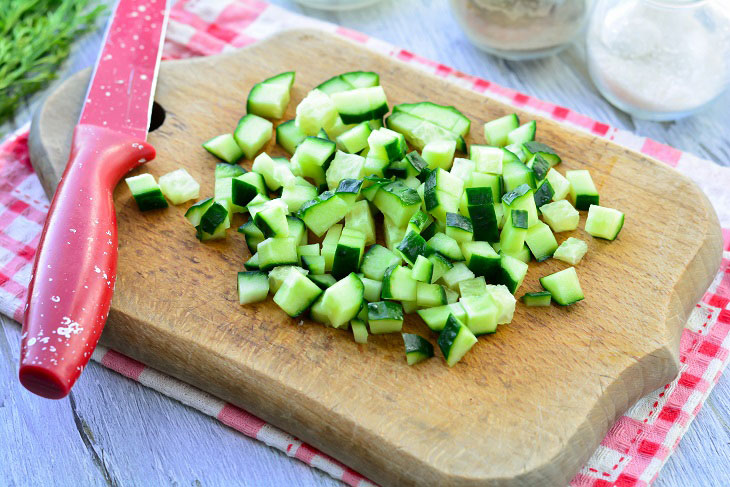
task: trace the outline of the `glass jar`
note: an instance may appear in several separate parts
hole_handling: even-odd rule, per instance
[[[295,0],[304,6],[325,10],[349,10],[369,6],[376,3],[381,0]]]
[[[652,120],[673,120],[689,115],[709,104],[724,91],[730,78],[730,0],[599,0],[593,13],[587,35],[587,58],[590,74],[597,88],[606,99],[618,108],[640,118]]]
[[[565,48],[581,31],[587,19],[589,9],[586,0],[451,0],[452,12],[471,42],[479,48],[491,54],[513,60],[533,59],[553,54]]]

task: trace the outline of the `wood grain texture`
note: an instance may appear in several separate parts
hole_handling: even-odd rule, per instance
[[[690,181],[662,165],[587,134],[572,133],[554,122],[540,120],[539,139],[555,147],[564,157],[563,169],[590,167],[603,200],[626,211],[628,224],[615,244],[590,240],[591,252],[580,268],[586,295],[603,297],[572,308],[535,311],[520,308],[513,324],[478,345],[460,367],[450,370],[434,360],[417,368],[404,367],[400,337],[376,337],[366,348],[355,345],[347,333],[310,325],[296,326],[270,302],[241,309],[237,304],[233,277],[247,255],[242,240],[232,235],[227,241],[201,246],[182,218],[183,208],[152,214],[140,214],[122,186],[115,192],[120,224],[120,260],[117,292],[103,340],[112,347],[235,403],[309,441],[379,482],[445,482],[469,485],[485,481],[497,485],[509,480],[524,484],[568,481],[596,446],[614,419],[638,398],[671,379],[677,373],[678,338],[688,312],[711,280],[720,257],[719,227],[707,200]],[[428,99],[455,104],[475,121],[471,140],[477,141],[481,123],[513,109],[335,38],[318,33],[293,32],[223,57],[165,63],[161,69],[157,100],[167,111],[166,123],[148,138],[158,148],[158,160],[147,168],[157,176],[183,165],[201,182],[203,194],[212,193],[212,160],[199,147],[200,141],[230,129],[243,110],[237,95],[261,78],[290,68],[298,71],[290,112],[309,88],[328,76],[347,69],[377,69],[392,103]],[[32,136],[32,154],[40,171],[64,163],[63,141],[75,118],[72,99],[80,100],[87,74],[74,77],[39,110]],[[288,51],[292,44],[318,54],[322,62],[314,71]],[[562,267],[554,261],[533,267],[523,289],[537,288],[537,278]],[[690,209],[680,204],[688,195],[701,203]],[[412,318],[406,328],[425,328]],[[629,283],[630,293],[615,283]],[[651,204],[664,194],[663,205]]]

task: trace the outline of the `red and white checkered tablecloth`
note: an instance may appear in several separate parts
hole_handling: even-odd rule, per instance
[[[473,90],[582,129],[653,157],[675,168],[695,181],[709,196],[721,221],[725,243],[722,265],[712,284],[689,318],[681,339],[681,373],[677,379],[642,399],[615,423],[591,458],[571,482],[573,487],[645,486],[651,483],[699,411],[730,359],[730,191],[730,170],[658,142],[616,129],[570,110],[460,72],[354,31],[291,13],[258,0],[181,0],[172,8],[164,52],[166,59],[208,55],[246,46],[283,29],[310,27],[332,32]],[[28,132],[26,127],[0,144],[0,312],[20,321],[34,256],[48,207],[48,201],[30,164],[27,145]],[[374,485],[371,481],[317,450],[243,410],[109,349],[97,347],[93,360],[202,412],[245,434],[325,472],[351,486]]]

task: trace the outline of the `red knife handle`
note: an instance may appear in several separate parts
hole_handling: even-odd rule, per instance
[[[66,396],[90,358],[100,336],[109,311],[115,283],[117,258],[117,231],[112,192],[121,178],[131,169],[154,158],[155,150],[151,145],[122,133],[91,125],[78,125],[74,132],[69,161],[53,199],[41,237],[30,283],[23,327],[19,379],[28,390],[44,397],[58,399]]]

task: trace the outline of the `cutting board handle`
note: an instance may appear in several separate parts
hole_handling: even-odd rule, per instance
[[[69,161],[55,194],[43,229],[30,283],[23,327],[19,379],[28,390],[43,397],[58,399],[66,396],[90,358],[100,336],[108,315],[116,277],[117,255],[117,227],[112,192],[121,178],[131,169],[156,157],[151,145],[122,133],[96,126],[78,125],[74,131]]]

